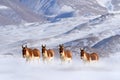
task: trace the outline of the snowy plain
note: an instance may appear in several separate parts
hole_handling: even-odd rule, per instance
[[[98,42],[106,38],[117,35],[120,35],[120,22],[119,24],[120,18],[120,14],[113,14],[115,15],[109,14],[107,14],[102,16],[84,17],[77,17],[67,18],[55,23],[48,23],[44,24],[34,23],[24,23],[20,25],[14,25],[0,26],[0,54],[0,79],[3,80],[49,80],[47,79],[54,80],[104,80],[120,80],[120,59],[119,61],[120,56],[120,52],[117,52],[109,56],[104,58],[100,57],[100,60],[96,63],[86,63],[86,64],[82,62],[79,55],[74,55],[77,53],[73,53],[73,61],[69,64],[61,64],[60,59],[57,57],[51,62],[47,64],[44,64],[41,58],[39,63],[35,61],[29,63],[25,61],[22,57],[21,47],[23,44],[27,44],[29,48],[30,47],[35,47],[40,49],[41,51],[41,46],[42,44],[46,44],[48,48],[57,48],[59,44],[64,44],[64,43],[78,39],[81,39],[93,36],[97,36],[99,38],[97,42],[92,44],[93,45],[94,45]]]
[[[99,62],[95,63],[84,64],[80,59],[76,60],[73,59],[72,63],[68,64],[61,64],[59,59],[47,64],[44,64],[41,59],[39,63],[36,61],[30,63],[26,63],[24,59],[22,58],[15,57],[11,56],[1,56],[0,63],[0,79],[5,80],[24,80],[50,80],[67,80],[65,79],[74,80],[72,79],[81,80],[102,80],[119,80],[120,78],[120,63],[119,59],[120,55],[118,55],[107,58],[101,59],[100,58]],[[117,58],[115,57],[117,56]]]

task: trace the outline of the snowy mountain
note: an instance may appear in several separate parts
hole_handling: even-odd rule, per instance
[[[97,1],[89,0],[34,0],[36,1],[30,0],[9,0],[3,1],[5,0],[0,0],[0,18],[2,18],[2,20],[0,20],[0,24],[2,25],[11,24],[18,24],[28,22],[38,22],[42,23],[48,21],[55,22],[61,20],[61,18],[65,18],[77,16],[88,16],[103,15],[109,12],[113,12],[115,11],[119,12],[119,0],[95,0]]]
[[[98,48],[96,49],[102,50],[105,54],[109,53],[107,54],[114,54],[116,52],[120,52],[120,35],[114,35],[116,36],[112,36],[108,38],[104,39],[98,43],[93,46],[93,48]]]
[[[0,25],[14,24],[18,24],[26,22],[42,22],[46,20],[41,16],[37,14],[34,13],[23,5],[18,2],[18,0],[0,0],[0,19],[1,17],[0,21]]]
[[[96,2],[98,1],[88,0],[35,0],[37,1],[29,0],[20,0],[20,2],[24,4],[30,8],[30,9],[39,14],[41,14],[45,15],[48,19],[49,20],[53,21],[57,19],[58,20],[59,18],[63,18],[75,16],[83,16],[98,15],[107,13],[107,9],[101,6]],[[52,16],[52,20],[51,18],[50,16]]]
[[[118,11],[119,13],[120,9],[120,1],[118,0],[97,0],[98,3],[102,6],[106,8],[107,8],[108,12],[111,12]]]
[[[77,14],[85,15],[102,14],[106,12],[105,8],[101,7],[96,1],[91,0],[85,1],[87,0],[81,1],[83,0],[68,0],[70,1],[66,0],[48,0],[50,1],[46,0],[35,0],[37,1],[29,0],[20,0],[21,2],[25,4],[32,9],[37,13],[43,13],[47,15],[50,15],[55,14],[53,15],[57,14],[61,14],[64,10],[64,12],[68,12],[64,9],[63,8],[69,9],[68,8],[70,7],[75,10],[76,13],[77,11]]]
[[[91,0],[68,0],[70,1],[66,0],[58,0],[58,2],[60,5],[61,6],[65,5],[70,6],[74,9],[75,9],[76,13],[81,16],[82,15],[87,16],[92,15],[96,15],[103,14],[107,13],[107,10],[103,7],[98,4],[97,1],[93,0],[95,1]]]
[[[0,22],[1,25],[6,24],[16,24],[28,22],[40,22],[40,23],[48,21],[55,22],[61,20],[61,18],[65,18],[77,16],[88,16],[103,15],[109,12],[118,11],[119,11],[119,1],[117,0],[111,1],[113,0],[95,0],[97,1],[89,0],[68,0],[38,0],[32,1],[34,0],[9,0],[3,1],[5,0],[0,0],[0,16],[2,19]]]
[[[36,1],[30,0],[20,0],[20,2],[24,4],[30,8],[35,12],[39,14],[43,13],[43,14],[47,15],[51,15],[57,13],[59,9],[59,7],[57,3],[57,0],[34,0]]]
[[[20,2],[26,5],[31,9],[35,11],[33,12],[39,13],[43,13],[47,15],[51,15],[59,13],[61,13],[61,9],[65,6],[70,7],[74,9],[76,13],[84,15],[91,15],[98,14],[102,14],[106,12],[117,11],[119,11],[120,3],[120,1],[118,0],[93,0],[95,1],[91,0],[35,0],[37,1],[29,0],[20,0]]]
[[[68,48],[75,48],[78,50],[72,50],[77,52],[75,53],[79,53],[79,48],[87,46],[91,48],[98,48],[96,47],[92,47],[94,46],[105,39],[109,38],[113,36],[120,35],[119,19],[120,15],[118,14],[107,14],[105,15],[87,18],[85,17],[76,17],[65,19],[62,20],[62,21],[54,23],[48,23],[40,25],[39,23],[26,24],[17,26],[19,27],[13,26],[7,26],[3,28],[2,26],[0,27],[1,37],[1,47],[3,51],[4,52],[0,54],[8,54],[9,49],[12,55],[18,55],[14,52],[18,51],[19,54],[21,54],[21,52],[20,48],[22,44],[27,44],[32,47],[36,46],[37,47],[41,50],[41,46],[39,45],[46,44],[56,49],[59,44],[65,44],[66,48],[68,45]],[[105,49],[106,50],[110,53],[113,51],[119,52],[119,50],[116,51],[116,48],[112,48],[112,46],[110,46],[102,44],[101,46],[109,46],[105,48],[104,48],[103,52],[100,52],[99,54],[103,55],[108,53],[104,53]],[[8,50],[7,51],[3,50],[5,49],[8,48]],[[8,38],[7,40],[3,40],[6,38]],[[108,51],[109,48],[113,50],[110,50]],[[9,48],[11,45],[11,49]],[[98,49],[98,50],[102,50],[100,49]],[[112,43],[111,45],[113,45]],[[119,43],[118,44],[119,46]]]
[[[20,2],[24,4],[28,7],[33,11],[39,14],[50,15],[54,15],[56,17],[62,16],[63,17],[69,17],[78,15],[81,16],[81,15],[84,16],[97,15],[101,15],[107,13],[107,12],[120,11],[119,8],[120,10],[120,1],[118,0],[93,0],[95,1],[91,0],[35,0],[37,1],[29,0],[20,0]],[[67,15],[65,14],[69,15],[70,16],[66,16]],[[62,15],[66,15],[64,16]]]

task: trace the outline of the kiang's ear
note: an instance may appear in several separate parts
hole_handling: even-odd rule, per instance
[[[80,48],[80,50],[83,50],[83,48]]]
[[[59,47],[61,47],[61,44],[59,44]]]
[[[82,48],[79,49],[82,50]]]
[[[46,43],[45,46],[46,48]]]
[[[45,43],[44,46],[42,43],[42,47],[46,47]]]
[[[43,47],[43,43],[42,46],[40,47]]]
[[[85,50],[85,47],[82,49]]]
[[[60,43],[58,47],[59,49],[60,47]]]
[[[24,48],[23,44],[22,47],[23,48]]]
[[[80,50],[84,50],[84,48],[80,48]]]
[[[25,45],[25,48],[27,48],[27,45]]]
[[[60,46],[64,48],[64,44],[60,44],[62,45]]]

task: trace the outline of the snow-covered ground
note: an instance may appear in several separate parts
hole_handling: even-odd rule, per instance
[[[0,75],[0,79],[5,80],[36,80],[34,79],[41,80],[49,80],[47,79],[54,80],[58,79],[61,80],[90,80],[120,80],[120,59],[119,61],[120,56],[120,52],[116,52],[108,57],[102,58],[101,56],[99,62],[95,63],[84,64],[80,59],[78,55],[74,55],[77,53],[73,53],[73,59],[72,63],[68,64],[61,64],[61,63],[58,57],[55,58],[53,62],[46,64],[43,63],[41,58],[39,63],[35,61],[28,63],[21,57],[21,47],[23,44],[27,44],[29,48],[30,47],[35,47],[40,49],[41,51],[41,45],[46,43],[47,47],[47,48],[51,48],[58,49],[58,45],[61,44],[79,39],[84,40],[84,39],[90,37],[94,37],[92,36],[99,38],[94,42],[96,43],[92,43],[89,47],[93,46],[104,39],[111,37],[111,36],[120,35],[120,22],[119,24],[120,19],[120,15],[118,14],[114,15],[110,14],[106,14],[106,15],[90,17],[74,17],[66,19],[64,19],[58,22],[54,23],[48,23],[44,24],[36,23],[26,23],[19,25],[12,25],[0,26]],[[87,41],[83,46],[87,46],[88,45]],[[77,45],[73,44],[75,45],[69,46],[72,47]],[[116,44],[120,44],[120,43],[116,43]],[[101,44],[104,45],[106,44]],[[116,45],[115,48],[117,47]],[[56,55],[58,54],[57,52]]]
[[[119,54],[111,56],[112,57],[102,59],[102,57],[97,63],[85,64],[79,59],[75,59],[69,64],[61,64],[59,59],[55,59],[53,62],[46,64],[43,63],[41,59],[39,63],[36,61],[30,63],[26,63],[24,59],[22,58],[10,56],[0,56],[0,79],[5,80],[24,80],[50,80],[48,79],[53,80],[72,80],[91,80],[120,80],[120,62],[119,60],[120,56],[120,52]]]

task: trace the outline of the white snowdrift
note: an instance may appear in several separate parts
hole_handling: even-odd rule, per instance
[[[60,10],[61,13],[69,12],[73,12],[75,10],[70,6],[65,5],[63,6],[62,7]]]
[[[11,9],[7,7],[8,6],[0,5],[0,10]]]

